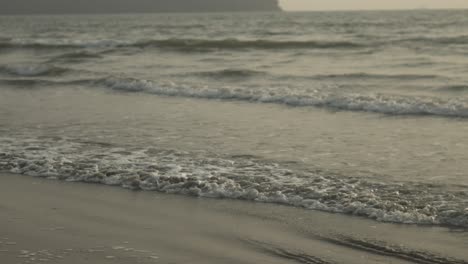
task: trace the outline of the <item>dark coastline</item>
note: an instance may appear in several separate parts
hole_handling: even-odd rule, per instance
[[[238,0],[234,1],[226,0],[195,0],[191,1],[179,0],[137,0],[133,1],[117,0],[113,1],[105,0],[84,0],[80,1],[62,0],[45,0],[40,1],[20,0],[3,3],[0,10],[0,14],[22,15],[31,14],[100,14],[123,13],[150,13],[183,12],[268,12],[282,11],[277,0]]]

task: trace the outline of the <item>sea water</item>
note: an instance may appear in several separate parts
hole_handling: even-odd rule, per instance
[[[362,216],[387,222],[468,227],[468,151],[468,11],[408,11],[277,13],[249,13],[40,16],[0,16],[0,170],[47,178],[122,186],[131,189],[172,193],[201,197],[224,198],[283,204],[309,209]]]

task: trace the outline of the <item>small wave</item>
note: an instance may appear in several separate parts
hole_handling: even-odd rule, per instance
[[[261,90],[253,90],[245,88],[233,87],[214,88],[200,87],[196,88],[192,86],[169,83],[159,84],[148,80],[107,78],[100,81],[99,83],[116,91],[135,92],[142,92],[168,96],[192,97],[197,98],[235,100],[263,103],[272,103],[283,104],[291,106],[308,106],[328,108],[332,109],[350,111],[362,111],[393,115],[429,115],[449,117],[468,117],[468,103],[461,98],[444,99],[432,97],[405,96],[385,94],[354,94],[336,93],[324,91],[298,91],[287,89],[272,91],[267,89]]]
[[[209,77],[216,78],[246,78],[253,77],[266,74],[265,72],[253,70],[243,69],[222,69],[224,70],[220,70],[201,72],[197,72],[195,73],[196,75]]]
[[[68,80],[58,81],[54,80],[40,79],[0,79],[0,83],[20,88],[34,88],[41,87],[39,88],[46,87],[62,86],[75,85],[88,85],[93,83],[97,80],[91,79],[86,79]]]
[[[137,39],[133,40],[115,39],[98,39],[94,40],[78,39],[6,39],[0,40],[0,48],[6,48],[15,49],[19,48],[40,49],[55,49],[92,48],[96,49],[133,47],[136,48],[160,48],[187,51],[199,51],[216,49],[221,50],[225,49],[229,50],[238,49],[266,49],[270,50],[295,49],[350,49],[375,48],[384,46],[388,44],[395,45],[407,44],[433,45],[464,45],[468,44],[468,36],[455,36],[453,37],[420,37],[401,39],[385,42],[374,42],[370,41],[365,43],[347,40],[286,40],[252,39],[238,39],[234,38],[224,39],[207,39],[185,38],[151,39]]]
[[[346,41],[283,41],[261,40],[249,40],[227,39],[216,40],[196,39],[167,39],[165,40],[155,40],[141,41],[136,43],[135,46],[147,47],[150,46],[172,48],[193,49],[191,48],[200,49],[206,48],[215,49],[242,49],[246,48],[259,49],[323,49],[358,48],[363,46],[357,43]]]
[[[399,40],[399,42],[412,42],[416,43],[421,42],[425,44],[434,45],[464,45],[468,44],[468,35],[462,35],[460,36],[455,36],[433,37],[422,37],[410,38]]]
[[[99,54],[99,53],[87,51],[75,51],[77,52],[72,52],[59,55],[53,58],[52,60],[64,60],[73,61],[85,59],[98,59],[103,57]]]
[[[158,83],[153,81],[140,79],[107,77],[108,78],[83,79],[56,81],[41,79],[0,79],[0,82],[12,85],[23,86],[46,85],[71,85],[100,86],[121,92],[139,92],[165,96],[184,97],[221,100],[234,100],[255,103],[271,103],[297,107],[315,107],[346,111],[357,111],[377,113],[391,115],[427,115],[445,117],[468,118],[468,101],[463,98],[451,98],[447,99],[427,96],[411,96],[373,93],[365,94],[335,92],[326,89],[318,90],[296,90],[287,88],[263,89],[251,89],[247,87],[235,86],[230,86],[213,88],[202,85],[198,86],[193,84],[178,84],[171,82],[164,82]],[[455,86],[450,89],[465,89]],[[241,72],[241,76],[247,73]]]
[[[0,42],[0,47],[7,48],[107,48],[130,47],[145,48],[149,47],[177,49],[186,51],[208,49],[350,49],[363,47],[365,45],[348,41],[284,41],[262,40],[250,40],[228,39],[213,40],[203,39],[174,39],[146,40],[138,40],[134,41],[118,40],[77,40],[41,39],[37,40],[29,39],[18,39],[5,42]]]
[[[311,79],[385,79],[408,80],[412,80],[431,79],[444,78],[441,76],[436,75],[414,74],[380,74],[360,73],[347,73],[343,74],[328,74],[312,76]]]
[[[129,41],[107,39],[101,40],[90,40],[68,39],[13,39],[9,41],[4,41],[0,42],[0,48],[18,48],[41,49],[57,49],[66,48],[70,49],[75,48],[111,48],[125,46],[132,46],[133,42]]]
[[[314,172],[296,169],[281,164],[248,157],[232,157],[200,152],[192,153],[169,149],[161,149],[154,147],[135,149],[128,149],[113,145],[78,142],[68,139],[24,138],[10,138],[0,137],[0,170],[33,176],[62,180],[95,183],[120,186],[131,189],[162,192],[212,198],[227,198],[288,205],[310,209],[361,216],[385,222],[432,225],[447,225],[468,228],[468,193],[465,188],[457,188],[453,186],[406,182],[402,183],[375,182],[366,179],[328,174],[323,170]]]
[[[42,65],[12,65],[0,66],[0,73],[5,73],[11,75],[27,77],[46,76],[56,76],[64,73],[68,71],[67,69],[59,67],[46,65],[40,64]]]
[[[45,80],[31,79],[0,79],[0,83],[20,88],[31,88],[40,85],[48,86],[55,83],[50,81]]]
[[[71,45],[53,43],[45,44],[47,43],[33,43],[35,42],[27,43],[16,43],[13,41],[2,41],[4,42],[0,42],[0,48],[3,49],[19,49],[23,48],[36,49],[42,49],[63,48],[72,48],[75,46]]]

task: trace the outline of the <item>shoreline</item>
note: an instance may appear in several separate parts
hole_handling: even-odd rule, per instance
[[[159,193],[134,191],[93,184],[64,182],[0,172],[0,258],[10,264],[21,263],[107,263],[416,263],[426,257],[426,263],[439,263],[436,259],[451,263],[468,263],[468,255],[465,251],[468,235],[464,232],[452,232],[446,228],[410,226],[380,223],[362,218],[300,209],[277,205],[217,199],[206,199]]]

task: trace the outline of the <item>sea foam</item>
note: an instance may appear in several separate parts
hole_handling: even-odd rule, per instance
[[[261,103],[275,103],[298,107],[310,106],[349,111],[362,111],[393,115],[428,115],[448,117],[468,117],[468,101],[463,98],[451,98],[447,99],[428,96],[413,96],[378,93],[357,94],[335,90],[328,87],[319,87],[315,89],[295,89],[286,87],[271,89],[264,87],[260,89],[252,89],[248,87],[232,86],[227,86],[214,88],[205,86],[178,84],[171,82],[156,82],[149,80],[125,78],[115,78],[111,77],[103,79],[98,83],[117,91],[150,93],[160,95],[214,99],[237,100]]]
[[[110,76],[101,78],[79,79],[55,81],[43,79],[0,79],[0,82],[15,86],[25,87],[43,85],[47,87],[59,85],[63,86],[79,84],[91,88],[106,88],[118,92],[132,92],[145,93],[164,96],[183,97],[219,100],[229,100],[242,101],[250,103],[265,103],[278,104],[296,107],[315,107],[343,111],[367,112],[390,115],[432,116],[458,118],[468,118],[468,100],[463,97],[447,97],[404,95],[372,92],[360,93],[346,92],[331,86],[316,86],[312,83],[310,88],[270,87],[255,88],[241,85],[222,85],[218,86],[193,83],[178,83],[170,81],[157,81],[141,79],[114,77]],[[22,76],[45,76],[62,72],[72,72],[71,69],[57,68],[40,68],[24,68],[14,69],[14,74]],[[212,74],[208,73],[200,73],[218,78],[245,78],[249,76],[262,74],[261,72],[243,71],[220,71]],[[440,91],[455,92],[463,92],[466,87],[462,86],[441,87]]]
[[[80,142],[69,139],[51,140],[42,139],[0,138],[0,170],[33,176],[54,179],[122,186],[129,189],[181,194],[202,197],[238,199],[260,202],[276,203],[330,212],[357,215],[385,222],[468,227],[468,193],[465,188],[453,186],[407,182],[380,182],[358,177],[336,175],[322,170],[317,171],[292,168],[283,164],[246,156],[222,156],[211,153],[189,153],[176,150],[153,147],[130,150],[122,147],[92,142]]]

